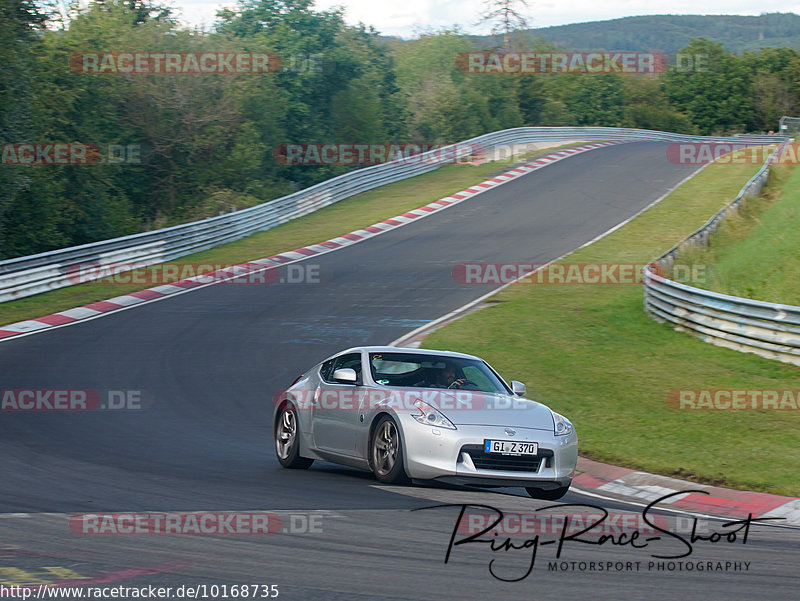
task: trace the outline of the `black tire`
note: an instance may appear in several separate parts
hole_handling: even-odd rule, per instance
[[[370,465],[375,476],[380,482],[388,484],[396,484],[408,482],[408,478],[403,465],[404,460],[401,440],[399,430],[394,420],[388,416],[383,416],[379,421],[370,440]]]
[[[531,497],[535,499],[548,500],[557,500],[566,495],[570,487],[568,484],[567,486],[548,490],[531,487],[526,487],[526,490]]]
[[[274,439],[277,457],[282,466],[289,469],[306,469],[312,465],[314,460],[299,456],[299,440],[300,434],[299,423],[296,411],[292,405],[285,403],[279,409],[274,429]]]

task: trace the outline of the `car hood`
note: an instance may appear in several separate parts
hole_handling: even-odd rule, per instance
[[[477,425],[521,427],[553,431],[554,425],[552,414],[548,407],[538,402],[518,396],[470,391],[436,390],[427,390],[423,391],[415,391],[412,396],[427,403],[440,411],[455,425]]]

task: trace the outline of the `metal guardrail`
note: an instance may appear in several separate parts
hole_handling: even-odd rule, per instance
[[[33,255],[0,261],[0,303],[91,280],[83,271],[78,278],[76,267],[90,265],[105,269],[106,274],[129,269],[131,265],[142,266],[168,261],[239,239],[252,233],[269,229],[339,201],[387,184],[399,181],[436,169],[442,165],[468,159],[477,147],[488,153],[501,147],[547,141],[594,140],[654,140],[679,142],[768,143],[784,139],[774,136],[750,136],[716,137],[693,136],[647,130],[600,127],[522,127],[490,133],[421,155],[411,160],[400,160],[355,170],[294,193],[256,206],[219,216],[167,228]]]
[[[743,352],[748,352],[779,361],[800,365],[800,307],[737,297],[701,289],[673,281],[647,267],[644,271],[645,308],[655,320],[672,323],[674,328],[697,336],[709,343]],[[733,201],[717,213],[702,227],[651,263],[659,265],[666,273],[670,273],[677,255],[691,246],[707,246],[710,235],[729,214],[746,198],[760,193],[769,176],[769,166],[783,149],[783,143],[769,156],[760,170],[745,185]]]

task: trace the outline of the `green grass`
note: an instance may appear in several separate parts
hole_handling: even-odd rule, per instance
[[[800,496],[797,466],[800,462],[796,433],[800,427],[799,411],[682,411],[670,408],[665,401],[671,389],[800,389],[800,368],[713,346],[650,319],[644,312],[641,285],[548,285],[519,283],[492,297],[495,303],[432,333],[424,341],[425,347],[463,351],[482,356],[508,378],[526,382],[531,397],[541,399],[576,423],[582,455],[602,461],[705,483]],[[672,193],[669,197],[609,236],[563,259],[562,263],[646,263],[702,225],[706,219],[732,199],[758,166],[712,165]],[[795,171],[790,182],[796,181],[800,170]]]
[[[709,248],[692,250],[681,254],[678,261],[689,266],[696,266],[691,272],[698,276],[688,283],[718,292],[760,300],[796,305],[800,305],[800,197],[800,170],[782,166],[775,168],[776,183],[769,194],[744,201],[742,208],[725,220],[712,237]]]
[[[551,153],[559,148],[574,146],[579,143],[570,143],[529,153],[512,158],[476,165],[449,165],[428,173],[379,188],[335,204],[280,226],[207,251],[186,256],[171,262],[176,265],[205,264],[225,266],[237,264],[306,246],[339,236],[416,208],[454,193],[508,170],[510,164]],[[136,291],[150,286],[138,284],[122,284],[119,280],[111,285],[106,281],[82,284],[0,304],[0,325],[38,317]]]

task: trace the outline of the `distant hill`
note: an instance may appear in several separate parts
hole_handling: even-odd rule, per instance
[[[686,47],[691,39],[703,37],[722,43],[726,50],[738,52],[766,47],[800,46],[800,15],[789,13],[771,13],[757,16],[709,15],[674,15],[636,16],[604,21],[599,21],[531,29],[529,33],[567,50],[583,51],[600,50],[656,51],[673,54]],[[491,44],[492,36],[474,36],[479,45]]]

